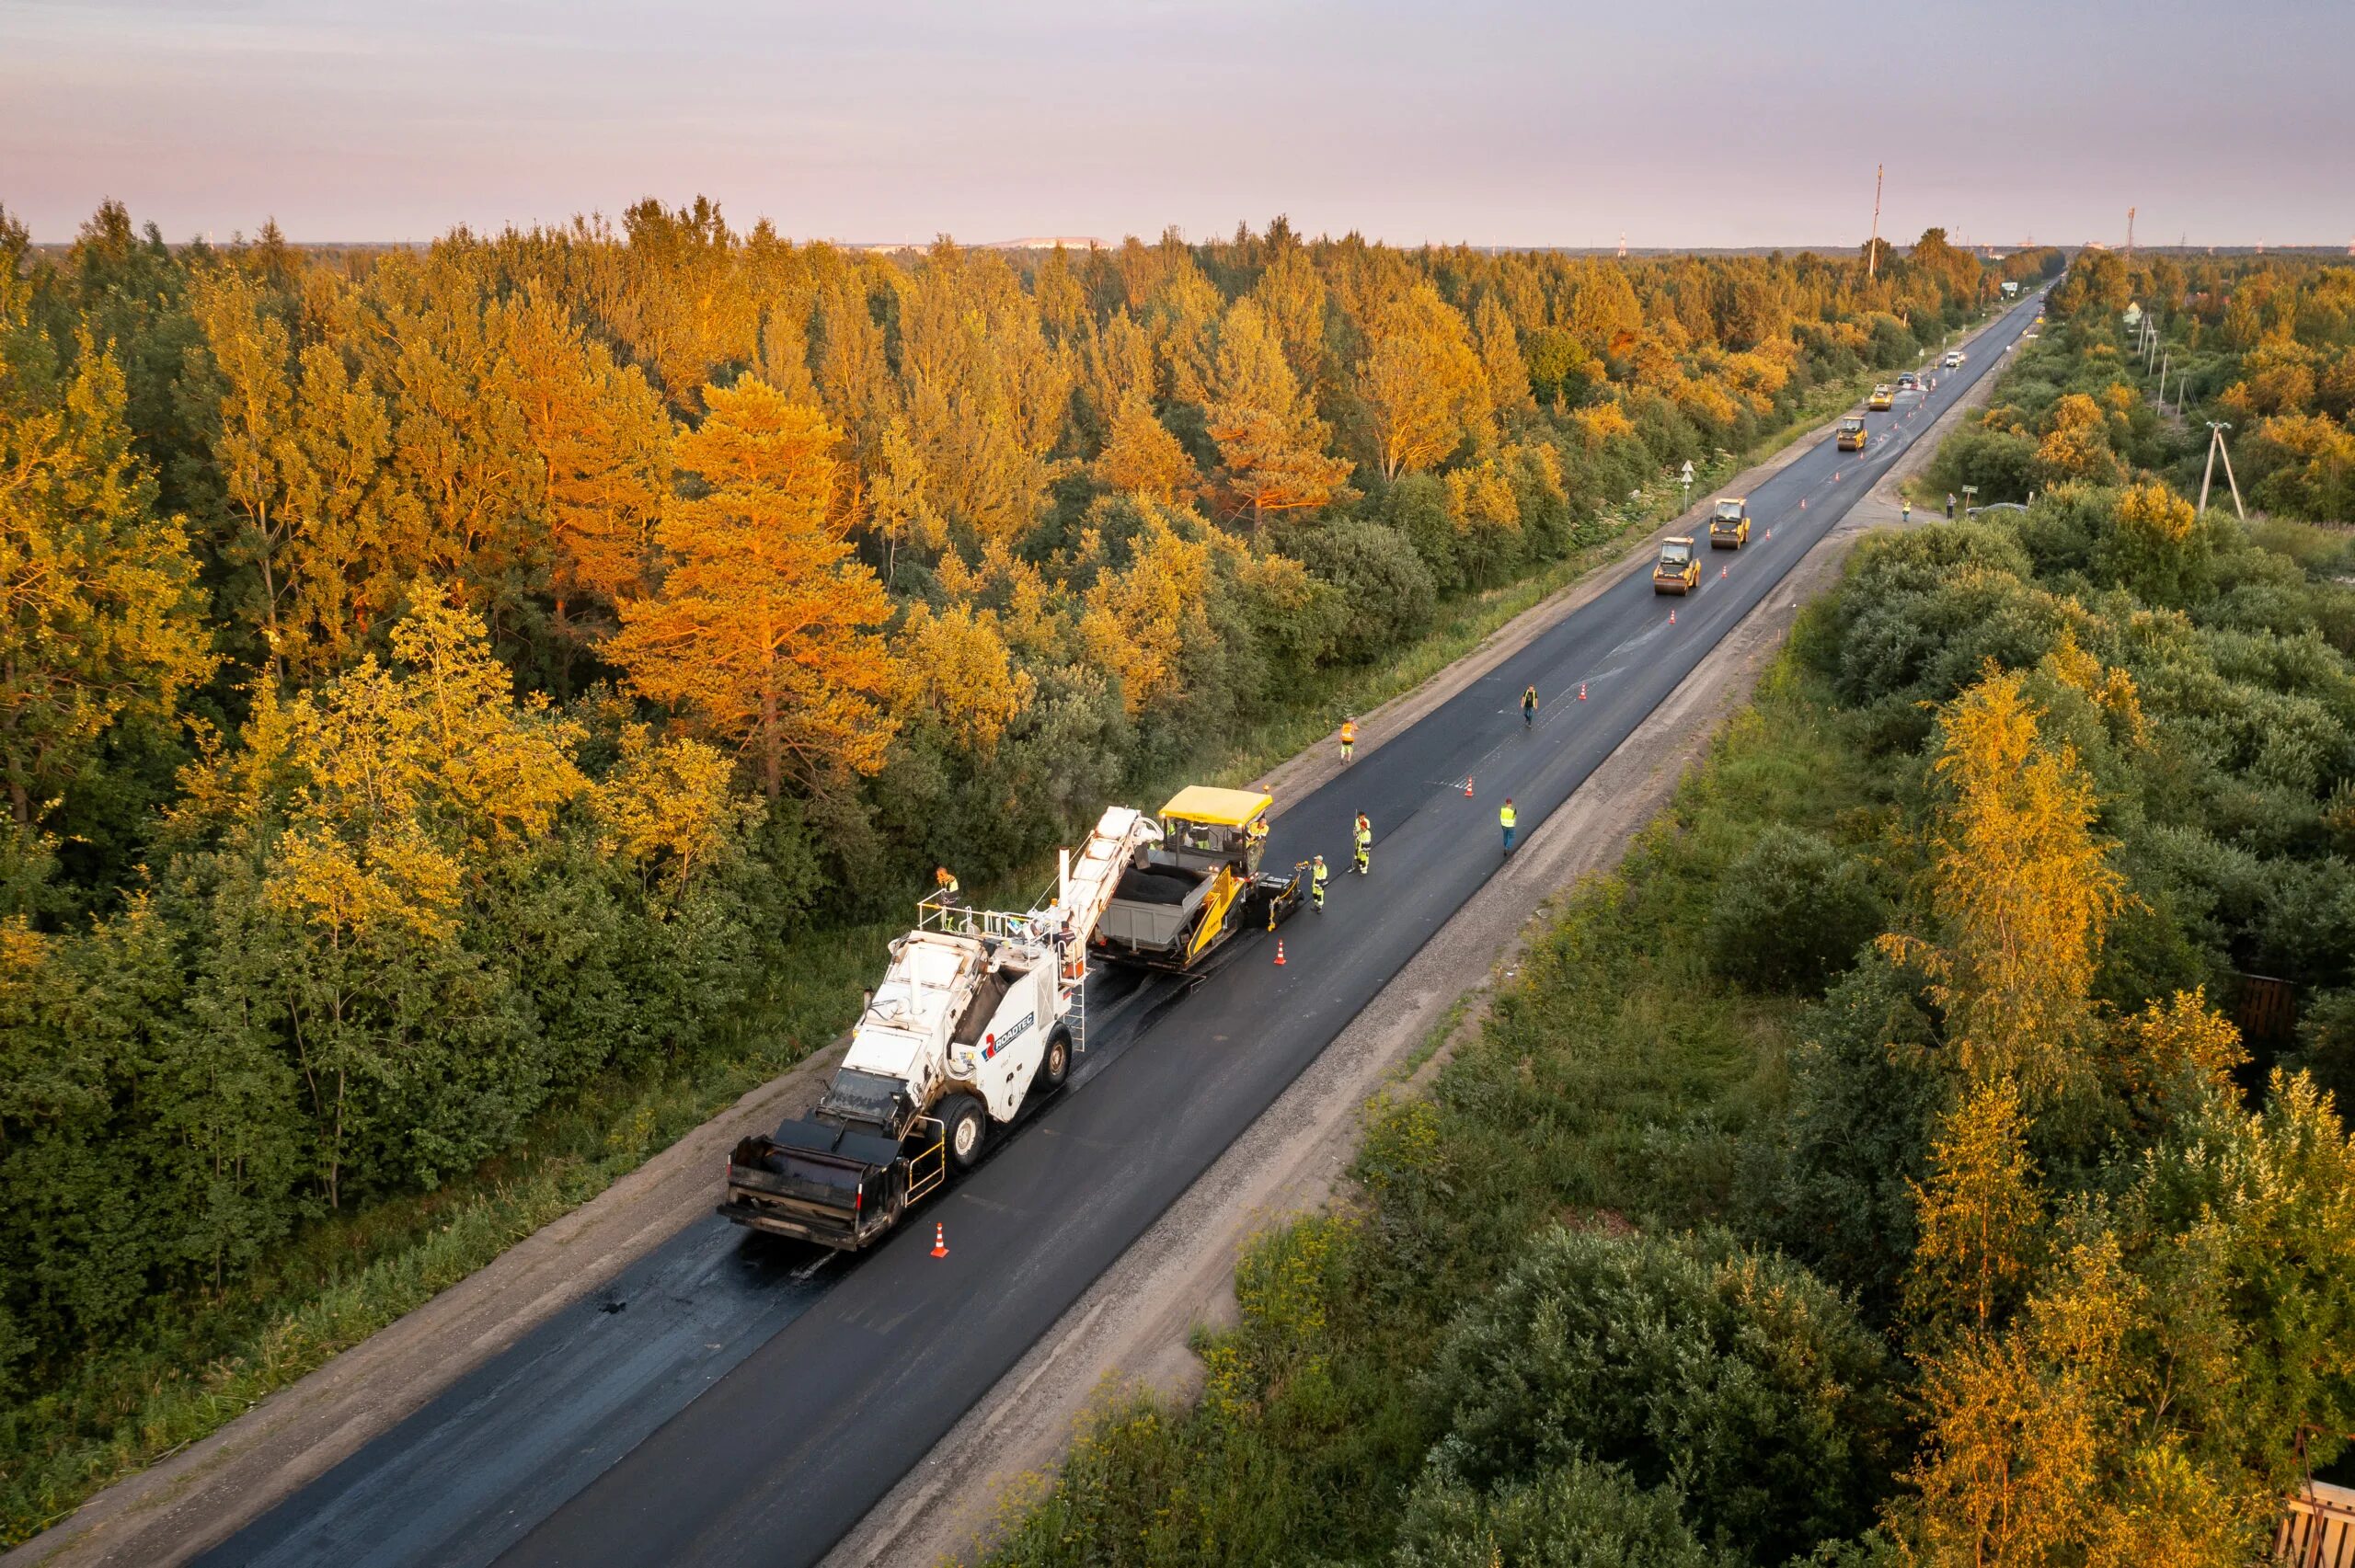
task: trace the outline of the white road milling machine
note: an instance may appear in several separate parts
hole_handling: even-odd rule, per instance
[[[1088,944],[1125,871],[1163,832],[1152,817],[1118,806],[1106,811],[1076,857],[1063,852],[1054,898],[1022,914],[971,909],[943,893],[920,902],[918,926],[890,944],[890,964],[855,1026],[851,1047],[821,1098],[808,1115],[740,1141],[729,1156],[723,1215],[743,1225],[844,1250],[861,1249],[890,1230],[913,1204],[981,1159],[992,1126],[1011,1123],[1028,1101],[1064,1082],[1082,1012]]]

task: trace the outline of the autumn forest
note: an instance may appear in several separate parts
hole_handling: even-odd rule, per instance
[[[1392,247],[1268,230],[1089,251],[855,254],[647,200],[622,217],[395,249],[305,252],[267,227],[250,243],[175,245],[109,203],[70,246],[39,250],[0,213],[0,1379],[30,1432],[46,1391],[160,1310],[196,1313],[313,1223],[454,1180],[516,1142],[536,1113],[599,1076],[659,1071],[774,1005],[811,933],[897,911],[936,863],[979,883],[1031,866],[1079,819],[1409,644],[1448,607],[1611,538],[1666,468],[1743,452],[1876,369],[1910,364],[2015,280],[2058,269],[2051,251],[1989,267],[1930,233],[1907,255],[1650,259]]]

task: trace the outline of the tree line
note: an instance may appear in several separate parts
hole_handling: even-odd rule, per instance
[[[252,243],[171,245],[109,202],[59,252],[0,212],[0,1379],[29,1389],[132,1322],[158,1290],[219,1288],[307,1217],[446,1180],[510,1143],[537,1107],[595,1073],[658,1066],[782,983],[779,951],[799,931],[892,908],[936,862],[982,879],[1029,862],[1103,801],[1205,750],[1320,673],[1373,660],[1427,626],[1447,596],[1499,585],[1603,534],[1606,511],[1672,464],[1744,443],[1827,382],[1911,361],[1991,296],[1997,275],[1932,232],[1872,278],[1850,257],[1603,259],[1303,239],[1281,222],[1224,240],[1011,257],[955,246],[881,257],[732,228],[704,200],[408,249],[305,251],[267,226]]]
[[[2227,421],[2234,468],[2249,504],[2279,515],[2315,521],[2346,521],[2355,510],[2355,268],[2305,257],[2135,258],[2095,251],[2079,257],[2051,301],[2051,330],[2071,352],[2041,361],[2044,373],[2013,378],[1971,431],[1942,452],[1936,479],[1951,488],[1972,483],[1984,499],[2023,500],[2029,493],[2072,480],[2117,485],[2137,469],[2157,473],[2181,492],[2196,494],[2205,466],[2208,420]],[[2157,331],[2155,347],[2141,352],[2122,322],[2128,310],[2148,314]]]

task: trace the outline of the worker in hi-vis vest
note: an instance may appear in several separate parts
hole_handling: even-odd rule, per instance
[[[1320,853],[1314,857],[1311,876],[1313,904],[1319,912],[1324,907],[1329,873]]]
[[[1339,732],[1339,747],[1340,756],[1345,764],[1351,761],[1356,738],[1356,727],[1353,716],[1346,717]]]
[[[1513,848],[1517,820],[1517,816],[1512,800],[1508,796],[1500,808],[1499,815],[1503,850],[1508,853]]]
[[[1354,871],[1361,876],[1370,873],[1370,850],[1373,840],[1370,819],[1361,811],[1355,818],[1353,827],[1353,843],[1355,852]]]

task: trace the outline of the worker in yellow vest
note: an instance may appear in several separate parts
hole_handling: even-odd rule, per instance
[[[1511,797],[1507,797],[1500,809],[1499,819],[1502,835],[1502,845],[1504,852],[1511,853],[1514,844],[1517,816]]]
[[[1361,811],[1356,816],[1353,826],[1353,843],[1355,851],[1354,871],[1361,876],[1370,873],[1370,850],[1373,838],[1369,818]]]
[[[1346,766],[1351,760],[1356,738],[1356,727],[1353,717],[1346,717],[1339,732],[1339,750],[1341,759]]]
[[[1321,854],[1314,856],[1312,873],[1312,898],[1315,908],[1320,912],[1324,907],[1329,873]]]

